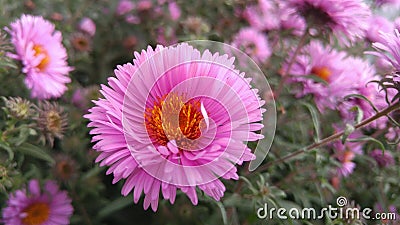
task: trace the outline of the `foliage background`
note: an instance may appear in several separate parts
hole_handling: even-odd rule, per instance
[[[161,5],[161,13],[156,15],[150,9],[134,13],[141,21],[138,25],[127,22],[124,17],[115,14],[118,1],[98,0],[49,1],[45,0],[29,1],[0,0],[0,27],[4,27],[24,13],[42,16],[54,23],[63,34],[64,44],[68,51],[69,62],[75,69],[70,75],[72,79],[67,93],[57,101],[64,109],[68,118],[68,128],[62,139],[56,139],[53,147],[40,141],[42,133],[35,128],[34,121],[11,118],[3,111],[0,123],[2,137],[0,144],[0,207],[5,205],[7,194],[20,188],[31,178],[58,179],[63,189],[68,191],[75,209],[71,224],[116,224],[120,225],[129,224],[268,224],[256,216],[256,210],[266,202],[287,208],[296,207],[325,207],[329,204],[335,204],[337,196],[345,196],[363,208],[367,207],[374,208],[378,202],[387,210],[389,205],[400,208],[399,161],[400,153],[397,145],[388,144],[383,134],[372,130],[364,131],[375,138],[364,143],[364,152],[383,147],[392,153],[396,162],[395,166],[380,169],[368,154],[356,156],[357,168],[351,176],[340,181],[340,186],[332,181],[331,170],[340,163],[333,157],[334,148],[330,145],[315,149],[285,162],[274,164],[261,172],[247,173],[247,165],[240,167],[241,181],[225,181],[227,191],[221,202],[216,202],[200,193],[199,206],[193,206],[184,194],[178,194],[175,205],[162,201],[156,213],[143,210],[141,202],[134,205],[132,195],[123,198],[120,194],[122,182],[112,185],[112,177],[105,175],[106,168],[101,168],[94,161],[96,154],[91,148],[89,130],[85,125],[89,122],[81,117],[86,112],[70,102],[76,89],[104,84],[117,66],[132,61],[133,51],[139,51],[149,45],[154,46],[161,41],[160,34],[164,34],[164,46],[179,41],[206,39],[230,43],[240,28],[248,25],[246,21],[237,16],[237,11],[245,7],[248,1],[231,0],[177,1],[182,13],[176,22],[171,18],[167,6]],[[297,100],[290,92],[290,87],[285,87],[277,102],[278,126],[276,137],[266,162],[271,162],[335,132],[331,124],[340,122],[341,118],[336,111],[329,111],[322,114],[317,110],[310,96]],[[276,89],[281,79],[279,73],[280,65],[288,56],[288,50],[299,42],[299,38],[286,33],[269,32],[269,40],[287,41],[273,46],[273,55],[268,62],[260,65],[272,87]],[[29,100],[29,92],[24,85],[18,63],[2,57],[0,68],[0,96],[20,96]],[[73,46],[72,39],[78,33],[77,27],[82,17],[89,17],[96,23],[96,35],[89,41],[90,51],[80,51]],[[62,182],[54,172],[56,158],[61,154],[74,161],[73,178]],[[275,221],[269,224],[355,224],[360,221]],[[364,57],[363,52],[370,49],[370,44],[363,42],[348,50],[352,54]],[[93,90],[87,99],[98,99],[99,93]]]

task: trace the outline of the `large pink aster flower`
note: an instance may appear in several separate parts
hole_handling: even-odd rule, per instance
[[[223,195],[226,187],[218,178],[231,179],[238,179],[235,165],[256,158],[244,142],[258,140],[263,136],[253,132],[262,128],[261,120],[264,110],[260,108],[264,103],[260,99],[243,74],[234,69],[234,58],[230,58],[226,55],[213,54],[207,50],[202,53],[188,44],[180,44],[174,47],[165,47],[159,46],[154,50],[150,47],[145,51],[135,54],[134,63],[116,67],[115,77],[109,78],[108,87],[103,85],[101,92],[105,97],[95,102],[97,106],[93,107],[85,117],[90,120],[89,126],[94,128],[90,133],[95,135],[92,140],[97,142],[93,147],[101,153],[97,159],[101,166],[109,165],[107,174],[114,173],[114,182],[127,179],[121,191],[124,196],[133,191],[134,203],[138,202],[143,191],[144,193],[144,208],[151,206],[154,211],[158,208],[159,192],[173,204],[178,189],[185,193],[195,205],[198,201],[196,187],[218,201]]]
[[[73,69],[67,65],[67,54],[66,50],[62,44],[62,37],[61,32],[55,30],[55,26],[51,23],[38,16],[26,15],[22,15],[21,18],[10,24],[10,28],[5,28],[11,35],[11,40],[15,48],[16,54],[10,54],[11,57],[21,61],[23,65],[22,72],[26,74],[25,83],[27,87],[31,90],[31,97],[41,99],[48,99],[54,97],[59,97],[67,90],[66,83],[71,82],[68,73]]]
[[[327,108],[334,109],[336,108],[338,102],[342,100],[347,95],[352,93],[351,82],[352,84],[352,79],[348,79],[351,74],[344,73],[350,65],[346,62],[347,53],[338,51],[317,41],[312,41],[311,43],[303,48],[301,53],[297,56],[294,63],[288,72],[292,77],[287,81],[292,82],[300,82],[303,86],[302,90],[297,92],[297,97],[301,97],[307,94],[313,94],[317,106],[322,111]],[[307,76],[312,75],[320,80],[319,82]],[[282,68],[287,71],[288,62]]]
[[[249,27],[245,28],[242,28],[235,36],[231,45],[242,50],[246,53],[250,55],[257,63],[263,63],[271,56],[271,52],[266,35],[259,31],[253,28]]]
[[[27,191],[26,189],[18,190],[9,196],[7,203],[7,207],[3,209],[2,215],[4,224],[7,225],[66,225],[70,223],[69,219],[73,212],[73,208],[71,204],[71,200],[65,191],[60,191],[56,183],[52,181],[47,181],[44,186],[44,190],[41,190],[38,180],[30,180]]]
[[[349,44],[348,41],[352,42],[359,38],[364,36],[364,32],[367,27],[368,19],[370,15],[370,10],[366,4],[361,0],[289,0],[288,6],[294,8],[296,12],[297,12],[305,18],[309,27],[314,27],[319,29],[323,32],[327,31],[332,32],[341,43],[345,44]]]

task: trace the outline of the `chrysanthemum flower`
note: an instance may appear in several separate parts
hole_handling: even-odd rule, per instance
[[[369,154],[377,163],[379,167],[383,167],[381,168],[387,167],[394,164],[395,163],[394,159],[392,155],[389,151],[383,151],[379,149],[375,149]]]
[[[336,51],[336,50],[317,41],[312,41],[309,45],[305,46],[297,56],[293,65],[288,72],[292,75],[288,82],[301,82],[303,86],[302,90],[298,91],[297,97],[301,97],[307,94],[312,94],[318,108],[322,111],[327,108],[334,109],[336,108],[338,102],[345,96],[352,93],[351,88],[352,79],[348,79],[351,74],[345,74],[346,68],[352,66],[345,61],[347,56],[345,52]],[[321,82],[311,79],[308,75],[312,75],[320,80]],[[287,69],[289,63],[283,64],[283,70]]]
[[[350,41],[353,42],[357,39],[364,36],[364,32],[367,27],[368,19],[370,15],[370,10],[366,4],[361,0],[343,0],[339,1],[335,0],[289,0],[288,6],[294,8],[296,12],[297,12],[305,18],[309,27],[312,27],[322,31],[323,33],[332,32],[341,43],[346,44]]]
[[[223,196],[226,187],[218,178],[231,179],[238,179],[235,165],[256,158],[244,142],[257,140],[264,137],[253,132],[262,128],[261,120],[264,110],[260,108],[264,103],[257,95],[257,90],[252,89],[244,74],[234,69],[234,58],[230,58],[226,55],[213,54],[207,50],[202,53],[188,44],[180,44],[174,47],[165,47],[159,46],[154,50],[150,47],[145,51],[135,54],[133,65],[129,63],[118,67],[115,71],[116,77],[109,78],[108,87],[103,85],[101,92],[105,97],[95,102],[97,106],[93,107],[85,117],[91,121],[88,126],[95,128],[89,133],[94,134],[93,141],[97,141],[93,148],[101,153],[96,161],[101,161],[101,166],[110,165],[107,174],[114,174],[113,184],[126,178],[122,191],[123,196],[133,191],[134,203],[138,202],[143,191],[144,195],[144,209],[150,207],[155,211],[158,207],[160,193],[173,204],[178,188],[189,197],[193,204],[198,204],[196,186],[217,201]]]
[[[381,16],[375,15],[369,18],[368,28],[366,30],[366,38],[371,42],[375,42],[380,41],[381,35],[380,37],[380,32],[386,32],[384,33],[393,32],[394,28],[394,24],[386,18]]]
[[[87,17],[84,17],[79,23],[78,29],[79,27],[79,29],[92,37],[95,35],[96,30],[96,26],[93,20]]]
[[[271,52],[266,35],[259,31],[251,27],[243,28],[235,36],[231,45],[242,50],[249,55],[258,63],[263,63],[271,56]]]
[[[92,46],[92,42],[89,36],[85,34],[78,32],[71,35],[70,40],[71,44],[73,47],[75,49],[80,52],[87,52],[91,50]]]
[[[374,52],[366,52],[369,54],[376,55],[374,56],[380,57],[391,63],[396,71],[400,71],[400,33],[397,29],[393,32],[385,33],[381,33],[381,38],[379,42],[375,42],[372,46],[377,50]]]
[[[259,30],[269,30],[278,29],[280,26],[280,22],[279,9],[275,3],[274,1],[266,0],[259,0],[257,5],[251,5],[247,7],[246,8],[243,15],[246,20],[248,21],[251,26]]]
[[[3,209],[2,215],[4,224],[7,225],[66,225],[70,223],[69,219],[73,212],[73,208],[71,204],[71,200],[65,191],[60,191],[58,185],[52,181],[47,181],[44,186],[44,190],[41,190],[38,180],[31,180],[28,186],[28,190],[24,189],[18,190],[9,196],[7,203],[7,207]]]
[[[243,16],[253,28],[257,29],[261,31],[270,30],[291,30],[293,34],[297,35],[301,35],[304,31],[305,27],[305,22],[300,16],[296,15],[294,9],[287,6],[286,2],[273,0],[259,0],[257,5],[251,5],[247,6],[243,13]]]
[[[67,65],[67,54],[66,50],[62,44],[62,37],[61,32],[55,30],[55,25],[39,16],[23,15],[21,18],[10,24],[10,28],[5,28],[11,35],[11,41],[15,48],[16,54],[10,54],[10,57],[21,61],[23,65],[22,72],[26,74],[25,83],[27,87],[31,90],[31,98],[46,99],[55,97],[59,97],[67,90],[66,83],[70,83],[69,72],[73,69]]]

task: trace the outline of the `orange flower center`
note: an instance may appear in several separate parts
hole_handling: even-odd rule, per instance
[[[50,211],[48,204],[38,202],[40,203],[34,203],[30,205],[25,209],[24,208],[23,212],[26,213],[26,217],[22,219],[22,223],[25,225],[38,225],[42,224],[46,221],[48,220]]]
[[[50,62],[50,58],[46,50],[40,45],[35,45],[34,44],[33,49],[35,52],[35,54],[33,55],[37,56],[41,54],[44,54],[45,56],[37,66],[37,68],[41,71],[43,71],[49,63]]]
[[[347,150],[344,154],[343,158],[343,162],[351,162],[353,159],[355,155],[354,152],[353,152],[349,150]]]
[[[195,145],[195,140],[201,136],[201,122],[204,118],[200,110],[201,104],[198,100],[184,102],[184,95],[179,95],[174,93],[170,93],[167,99],[165,96],[158,99],[152,107],[148,107],[144,113],[146,129],[151,140],[156,144],[166,146],[169,141],[175,140],[178,148],[187,150]]]
[[[332,73],[329,69],[330,68],[324,67],[313,67],[311,71],[311,73],[315,75],[328,82],[329,81],[329,77],[330,77]]]

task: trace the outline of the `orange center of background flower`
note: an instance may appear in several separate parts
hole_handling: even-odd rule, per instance
[[[200,110],[201,104],[199,101],[192,101],[184,102],[184,96],[171,93],[168,98],[164,97],[160,98],[154,103],[153,107],[148,107],[144,113],[146,129],[151,140],[156,144],[166,146],[169,141],[175,140],[177,144],[178,148],[188,149],[193,147],[193,141],[201,136],[201,128],[200,124],[204,117],[203,116]]]
[[[22,219],[22,223],[25,225],[38,225],[42,224],[46,221],[48,220],[50,211],[48,204],[44,203],[34,203],[30,205],[25,209],[22,211],[28,215],[26,217]]]
[[[37,66],[37,68],[41,71],[43,71],[49,63],[50,62],[50,58],[46,50],[40,45],[35,45],[34,44],[33,49],[35,52],[35,54],[33,55],[37,56],[41,54],[44,54],[45,56]]]
[[[313,67],[311,71],[311,73],[315,75],[328,82],[329,81],[329,77],[330,77],[332,73],[329,69],[330,68],[324,67]]]

